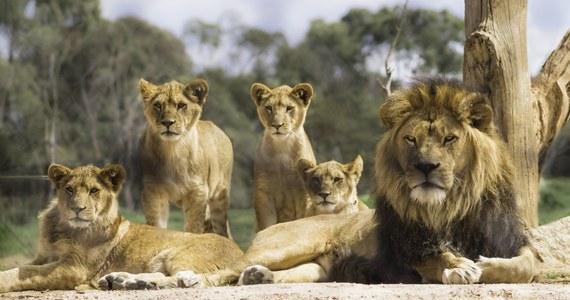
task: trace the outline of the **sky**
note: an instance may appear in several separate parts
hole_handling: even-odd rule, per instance
[[[364,8],[375,11],[384,6],[392,6],[396,4],[403,4],[404,0],[199,0],[101,0],[101,8],[103,17],[112,20],[125,16],[135,16],[163,29],[173,32],[176,36],[181,36],[184,26],[189,20],[198,19],[210,23],[218,23],[228,17],[230,12],[233,16],[238,16],[241,23],[271,32],[283,32],[290,43],[294,44],[302,40],[309,27],[312,20],[320,18],[328,22],[337,21],[352,8]],[[558,45],[565,33],[570,27],[570,0],[529,0],[527,35],[529,66],[531,74],[536,74],[550,53]],[[439,10],[446,9],[463,19],[464,13],[464,0],[409,0],[409,8],[422,8]]]

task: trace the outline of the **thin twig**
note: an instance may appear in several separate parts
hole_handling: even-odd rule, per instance
[[[395,51],[396,46],[399,39],[404,20],[407,12],[407,6],[409,0],[405,0],[405,2],[403,6],[402,11],[398,25],[396,28],[396,34],[388,51],[385,61],[385,68],[387,80],[385,85],[380,79],[377,80],[380,86],[387,96],[391,96],[391,87],[393,72],[389,65],[389,60],[393,51]]]

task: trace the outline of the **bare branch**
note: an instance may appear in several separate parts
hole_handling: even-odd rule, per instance
[[[391,96],[391,87],[393,72],[389,65],[389,62],[392,52],[395,51],[396,46],[399,39],[404,20],[407,13],[407,7],[409,0],[405,0],[399,22],[396,28],[396,34],[388,51],[385,61],[386,81],[386,85],[379,79],[377,80],[380,86],[387,96]]]
[[[558,46],[549,56],[542,67],[541,71],[532,82],[532,92],[535,100],[541,113],[539,114],[540,124],[539,132],[541,139],[541,153],[545,154],[554,139],[567,122],[570,116],[570,102],[569,98],[570,78],[570,30],[568,30]]]

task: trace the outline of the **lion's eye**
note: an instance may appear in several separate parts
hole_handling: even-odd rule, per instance
[[[157,110],[161,110],[162,109],[162,105],[160,103],[156,103],[152,106]]]
[[[320,184],[320,178],[318,177],[313,177],[312,179],[313,183],[318,184]]]
[[[184,109],[188,106],[186,104],[182,103],[178,103],[177,105],[177,109],[180,110]]]
[[[336,182],[337,184],[342,182],[344,180],[340,177],[336,177],[333,179],[335,184]]]
[[[287,112],[290,112],[294,110],[294,107],[292,106],[288,106],[286,109]]]
[[[71,195],[73,194],[74,190],[72,187],[67,187],[66,190],[67,193]]]
[[[100,190],[96,188],[92,188],[90,191],[90,194],[94,195],[92,194],[97,194],[99,191]]]
[[[268,113],[271,113],[272,111],[272,107],[270,106],[266,106],[265,108]]]
[[[404,136],[405,141],[410,144],[413,145],[417,144],[416,143],[416,141],[415,137],[414,137],[410,135],[405,135],[407,136]]]
[[[448,145],[456,141],[457,140],[457,136],[451,135],[449,135],[444,138],[444,145]]]

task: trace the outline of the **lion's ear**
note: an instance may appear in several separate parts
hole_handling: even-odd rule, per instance
[[[255,83],[251,86],[250,93],[250,94],[256,106],[259,106],[264,98],[264,96],[270,93],[271,91],[272,90],[263,84],[259,83]]]
[[[292,91],[291,94],[294,98],[301,100],[304,106],[308,106],[309,105],[314,94],[313,89],[311,85],[307,83],[300,83],[295,86]]]
[[[152,97],[156,92],[157,86],[149,82],[144,79],[140,79],[139,84],[139,88],[140,92],[143,102],[146,102],[152,98]]]
[[[111,164],[104,167],[99,174],[99,178],[104,182],[110,186],[115,192],[119,191],[126,178],[126,172],[123,166],[118,164]]]
[[[479,93],[469,93],[463,100],[462,108],[467,114],[466,118],[469,124],[475,128],[483,132],[486,132],[493,120],[493,110],[488,99],[483,95]]]
[[[379,116],[381,120],[383,125],[388,129],[392,129],[400,121],[407,117],[411,110],[411,106],[410,102],[406,99],[407,95],[398,91],[396,91],[390,96],[386,99],[385,103],[381,105],[379,112]]]
[[[351,176],[355,176],[357,180],[360,179],[363,169],[363,160],[361,156],[357,154],[357,156],[353,162],[344,165],[345,171]]]
[[[209,89],[208,83],[204,80],[198,79],[191,82],[187,85],[184,88],[183,94],[189,99],[194,102],[200,105],[204,104],[206,100],[206,96],[208,95]]]
[[[305,159],[302,158],[297,161],[297,170],[302,177],[306,182],[307,179],[307,173],[308,171],[316,166],[315,162]]]
[[[48,171],[48,176],[52,182],[53,182],[58,190],[61,186],[62,179],[71,173],[71,169],[63,165],[57,164],[53,164],[49,166]]]

